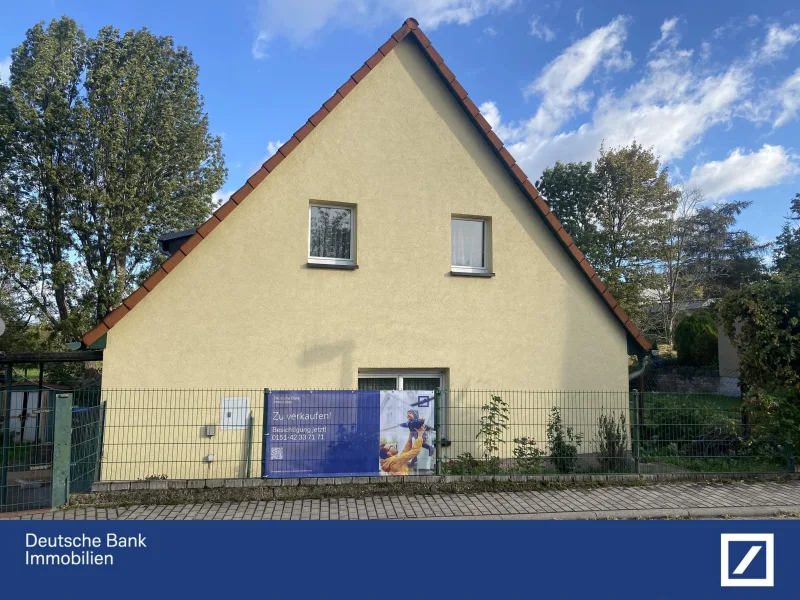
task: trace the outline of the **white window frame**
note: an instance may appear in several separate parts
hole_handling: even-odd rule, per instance
[[[490,262],[489,251],[488,218],[472,217],[453,215],[451,218],[451,272],[462,273],[472,273],[485,274],[489,273],[489,260]],[[483,244],[483,259],[484,265],[480,267],[461,266],[453,264],[452,241],[452,222],[456,220],[463,221],[481,222],[482,226]]]
[[[308,220],[308,263],[347,266],[355,266],[355,251],[356,247],[355,243],[356,231],[356,209],[355,205],[347,204],[338,204],[330,202],[313,202],[309,203]],[[312,256],[311,252],[312,234],[311,230],[312,214],[313,207],[322,208],[350,210],[351,220],[350,255],[350,259],[322,257]]]
[[[447,391],[445,380],[446,375],[445,371],[435,369],[429,370],[421,370],[405,371],[400,369],[396,370],[381,370],[359,371],[357,375],[357,379],[368,378],[387,378],[392,377],[397,379],[397,390],[404,390],[403,382],[404,378],[429,378],[438,377],[440,381],[439,387],[442,391],[442,405],[440,415],[444,418],[441,424],[442,437],[448,441],[448,425],[449,421]]]
[[[377,379],[382,378],[396,378],[398,386],[396,390],[403,390],[403,380],[406,378],[429,378],[438,377],[440,381],[439,388],[443,389],[445,374],[440,370],[418,371],[384,370],[386,371],[380,371],[358,372],[358,379],[373,378]]]

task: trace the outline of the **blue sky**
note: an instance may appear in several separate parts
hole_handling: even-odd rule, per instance
[[[791,199],[800,188],[800,14],[790,1],[730,2],[688,2],[477,0],[235,0],[224,3],[194,1],[78,2],[29,0],[4,7],[0,29],[0,78],[7,78],[9,53],[33,23],[66,14],[82,24],[90,36],[107,23],[124,30],[145,27],[190,48],[200,69],[200,82],[213,132],[222,135],[229,176],[220,198],[234,190],[287,138],[383,43],[407,16],[414,16],[531,178],[556,161],[594,160],[602,140],[608,148],[636,140],[656,150],[676,180],[702,189],[708,201],[742,199],[754,202],[740,223],[764,241],[779,233]]]

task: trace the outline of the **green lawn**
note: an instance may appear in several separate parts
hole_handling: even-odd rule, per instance
[[[645,395],[645,406],[656,403],[660,406],[669,407],[670,405],[679,406],[690,406],[698,408],[704,408],[726,410],[739,410],[741,407],[741,398],[739,397],[708,393],[678,393],[656,392],[647,392]]]

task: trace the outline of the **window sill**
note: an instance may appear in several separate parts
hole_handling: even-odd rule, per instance
[[[323,263],[308,262],[306,265],[307,268],[322,269],[345,270],[355,270],[360,267],[357,265],[347,265],[343,264]]]
[[[488,272],[484,273],[478,272],[467,272],[451,271],[450,274],[451,276],[464,277],[469,277],[488,278],[495,277],[496,274],[493,272]]]

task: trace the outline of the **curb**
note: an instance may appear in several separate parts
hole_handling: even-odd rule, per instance
[[[800,513],[800,505],[780,505],[781,506],[721,507],[705,507],[670,509],[630,509],[564,512],[556,513],[528,513],[500,515],[471,516],[473,515],[421,518],[413,520],[624,520],[647,519],[695,519],[743,517],[776,517],[794,513]]]

